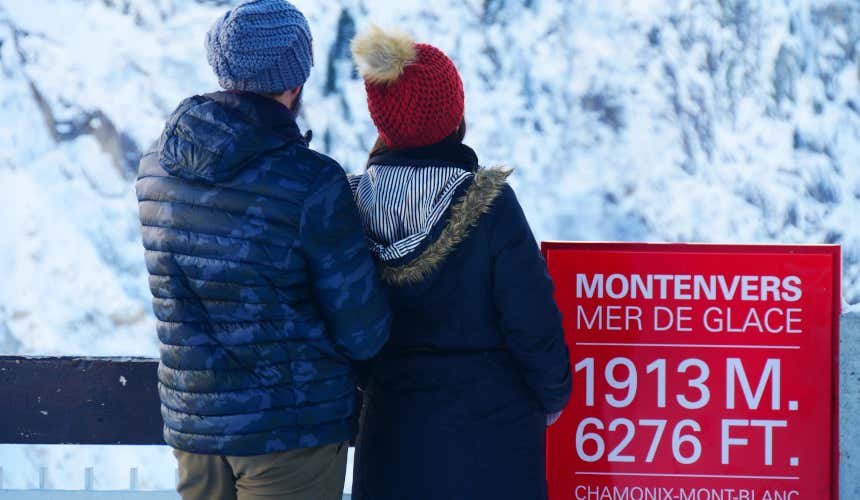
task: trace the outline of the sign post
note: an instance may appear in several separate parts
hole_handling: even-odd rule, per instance
[[[840,306],[840,248],[836,246],[783,246],[591,243],[544,243],[542,248],[556,288],[556,300],[563,314],[566,339],[571,350],[574,387],[571,402],[558,422],[547,430],[547,471],[551,500],[836,500],[838,496],[838,322]]]

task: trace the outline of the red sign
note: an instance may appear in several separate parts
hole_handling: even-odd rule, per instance
[[[840,248],[836,246],[764,246],[615,244],[611,243],[544,243],[543,249],[563,316],[574,379],[572,400],[559,421],[547,431],[547,466],[551,500],[835,500],[838,496],[838,317],[840,309]]]

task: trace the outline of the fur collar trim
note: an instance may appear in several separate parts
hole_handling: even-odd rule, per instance
[[[505,184],[512,170],[496,167],[476,170],[472,184],[451,208],[449,220],[437,239],[432,243],[414,260],[401,266],[390,266],[383,264],[381,268],[382,279],[387,283],[393,285],[406,285],[419,283],[433,273],[457,245],[463,241],[477,224],[481,216],[489,211]]]

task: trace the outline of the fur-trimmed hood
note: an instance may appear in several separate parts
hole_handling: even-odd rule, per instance
[[[399,266],[382,265],[381,276],[385,282],[395,285],[404,285],[418,283],[424,280],[437,268],[459,243],[463,241],[477,224],[481,216],[488,212],[501,191],[511,170],[495,167],[479,169],[475,174],[473,181],[462,197],[451,206],[450,214],[438,238],[427,246],[414,260]]]
[[[489,211],[501,191],[511,170],[499,167],[477,169],[461,194],[452,200],[447,210],[447,216],[440,219],[437,227],[428,232],[428,240],[413,253],[394,263],[381,261],[381,275],[384,281],[393,285],[404,285],[420,283],[435,271],[445,259],[470,233],[477,224],[481,216]],[[366,220],[368,215],[365,211],[362,215],[366,227],[370,221]]]
[[[510,171],[499,167],[481,168],[476,153],[458,139],[450,138],[432,145],[419,148],[377,150],[370,158],[365,174],[350,179],[364,228],[372,251],[380,264],[382,277],[388,284],[399,285],[417,284],[424,281],[467,236],[483,214],[487,212],[502,191]]]

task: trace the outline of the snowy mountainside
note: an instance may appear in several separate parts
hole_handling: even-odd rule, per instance
[[[374,137],[362,86],[349,60],[349,38],[372,22],[401,29],[448,52],[456,62],[466,83],[468,140],[486,165],[503,164],[518,169],[512,180],[539,239],[737,242],[842,243],[844,254],[844,296],[850,304],[860,301],[860,179],[860,9],[856,0],[640,0],[330,0],[294,0],[312,22],[316,65],[306,88],[302,124],[314,130],[313,146],[337,158],[348,170],[360,171]],[[165,117],[183,97],[217,88],[202,47],[205,31],[230,2],[179,0],[0,0],[0,196],[5,202],[0,251],[0,347],[4,353],[116,355],[157,355],[157,349],[132,186],[138,157],[159,134]],[[34,485],[33,462],[58,470],[55,485],[80,486],[84,461],[96,465],[138,463],[143,487],[172,487],[172,465],[158,449],[34,448],[0,447],[7,486]],[[114,471],[99,487],[124,481],[124,471]]]

